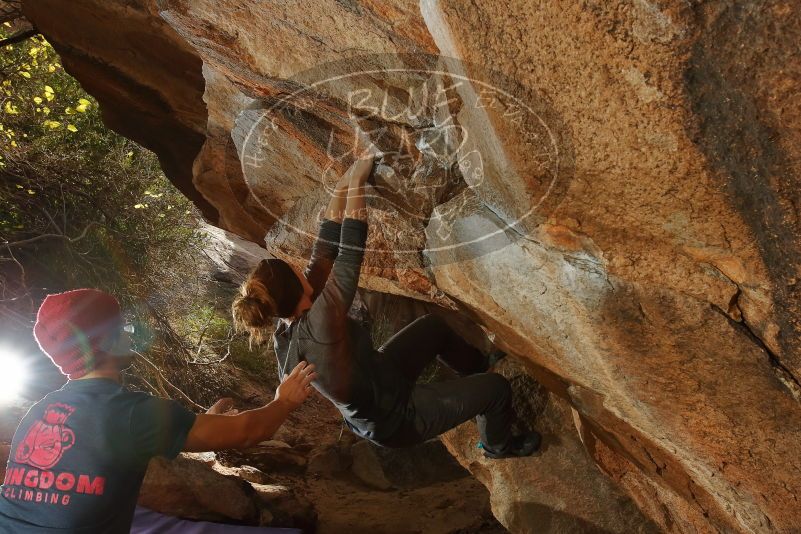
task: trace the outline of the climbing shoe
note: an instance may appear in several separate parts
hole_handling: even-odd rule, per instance
[[[500,451],[495,451],[483,445],[483,443],[479,443],[479,447],[484,450],[484,457],[494,459],[521,457],[529,456],[539,450],[542,440],[542,436],[536,431],[532,431],[528,433],[513,436],[505,448]]]

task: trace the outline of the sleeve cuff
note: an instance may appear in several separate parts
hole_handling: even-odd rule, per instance
[[[340,239],[341,223],[328,219],[324,219],[320,222],[318,236],[324,240],[329,242],[338,243]]]
[[[347,229],[352,232],[355,231],[363,234],[366,236],[367,232],[368,224],[367,222],[359,219],[351,218],[344,218],[342,225],[343,232]]]
[[[350,263],[360,263],[363,255],[366,242],[368,225],[366,221],[350,218],[344,218],[342,225],[342,229],[340,245],[340,255],[345,255],[344,260]]]
[[[166,451],[164,456],[169,459],[174,459],[184,448],[188,435],[196,420],[196,414],[190,411],[185,409],[181,406],[184,411],[179,411],[176,415],[176,434],[171,448]]]

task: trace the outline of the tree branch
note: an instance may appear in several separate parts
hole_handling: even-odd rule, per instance
[[[220,363],[224,361],[230,356],[231,352],[231,345],[234,336],[234,332],[232,328],[228,328],[227,344],[227,348],[226,352],[222,357],[217,360],[206,362],[198,361],[197,358],[200,354],[200,350],[194,360],[188,362],[189,364],[200,365],[214,365]]]
[[[63,239],[70,243],[78,241],[86,237],[88,230],[94,226],[100,226],[100,223],[96,222],[90,222],[77,237],[72,237],[62,234],[43,234],[27,239],[14,242],[6,242],[0,243],[0,245],[5,246],[9,248],[14,247],[24,246],[43,239],[50,238],[54,238]]]
[[[28,289],[27,290],[26,272],[23,266],[19,260],[15,257],[12,251],[10,246],[7,246],[8,252],[10,256],[12,261],[17,265],[20,271],[20,286],[24,292],[19,297],[25,296],[27,299],[29,307],[29,313],[33,313],[33,300]]]
[[[186,400],[193,405],[198,408],[205,411],[207,408],[204,407],[197,403],[192,399],[185,393],[166,378],[159,368],[159,367],[146,357],[139,352],[131,350],[144,361],[154,368],[160,377],[170,386],[176,391]]]

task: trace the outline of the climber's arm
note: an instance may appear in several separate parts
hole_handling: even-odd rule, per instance
[[[344,210],[348,194],[348,191],[352,173],[357,162],[353,162],[355,163],[345,172],[336,185],[331,198],[324,214],[324,218],[341,224],[344,214]]]
[[[365,205],[366,205],[365,194],[365,185],[373,167],[374,159],[374,155],[369,155],[362,159],[358,159],[352,167],[353,171],[350,180],[344,213],[344,217],[365,221],[367,220]]]
[[[314,243],[310,260],[304,273],[313,289],[311,300],[315,300],[322,290],[328,278],[339,248],[341,225],[345,212],[351,184],[355,180],[367,176],[372,165],[372,161],[357,159],[345,173],[335,187],[330,200],[320,224],[317,238]]]
[[[338,244],[340,240],[341,223],[337,221],[326,218],[320,222],[317,238],[314,243],[310,260],[305,270],[304,274],[313,289],[311,297],[313,302],[322,290],[330,274],[335,259],[338,253]]]
[[[284,379],[277,389],[275,399],[261,408],[241,412],[235,415],[198,414],[182,449],[188,452],[212,451],[228,449],[237,449],[253,447],[262,441],[269,440],[283,423],[291,412],[302,404],[311,391],[311,383],[318,376],[314,372],[314,365],[310,365],[302,361]]]
[[[367,237],[367,228],[364,189],[365,184],[372,168],[372,156],[360,161],[352,177],[348,193],[341,233],[340,250],[333,267],[333,272],[322,291],[307,313],[306,328],[310,329],[314,338],[321,342],[328,343],[337,342],[345,334],[347,313],[355,296]]]

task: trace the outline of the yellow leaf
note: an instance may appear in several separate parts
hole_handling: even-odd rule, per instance
[[[49,107],[45,106],[42,109],[45,115],[48,115],[51,111]]]
[[[35,193],[36,192],[30,189],[28,189],[27,192],[30,195],[34,195]]]
[[[31,74],[29,72],[23,71],[18,73],[20,74],[20,75],[26,78],[31,78]]]
[[[16,188],[19,189],[23,189],[23,186],[18,184],[16,184]]]
[[[133,151],[129,151],[126,155],[126,157],[130,157],[129,158],[133,156],[134,154],[134,152]]]
[[[16,142],[12,140],[11,143],[10,143],[12,147],[17,147],[17,143]]]
[[[52,73],[53,72],[57,69],[56,68],[54,65],[49,65],[48,68],[48,72]]]
[[[81,98],[77,101],[81,104],[88,106],[90,105],[90,101],[84,98]]]
[[[77,127],[71,124],[68,124],[66,129],[72,132],[76,132],[78,131]]]
[[[61,123],[57,121],[47,120],[43,122],[43,125],[48,127],[51,129],[56,129],[60,127]]]
[[[52,87],[48,85],[45,85],[44,88],[45,93],[54,93],[54,91]]]
[[[76,106],[75,111],[77,111],[81,113],[83,113],[85,112],[87,108],[86,105],[82,104]]]
[[[75,109],[74,111],[71,107],[67,107],[65,110],[65,113],[69,115],[75,114]]]
[[[9,22],[4,22],[3,25],[9,28],[13,27],[12,26]]]
[[[54,94],[52,93],[45,93],[45,96],[48,101],[52,101],[54,98]]]
[[[18,114],[18,110],[17,109],[10,101],[5,101],[4,111],[9,114]]]
[[[33,97],[33,101],[37,104],[41,104],[43,101],[43,99],[41,97],[37,96],[35,97]]]
[[[138,209],[142,209],[146,206],[143,204],[137,204],[133,206],[135,207],[133,208]]]

